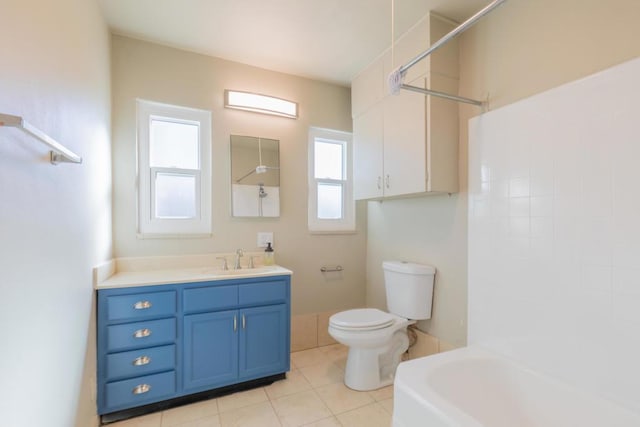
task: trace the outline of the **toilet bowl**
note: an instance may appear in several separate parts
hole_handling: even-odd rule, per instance
[[[354,309],[335,314],[330,318],[328,332],[339,343],[349,347],[344,381],[346,386],[352,389],[361,391],[372,390],[392,384],[396,368],[409,345],[409,341],[406,331],[408,325],[415,323],[415,320],[411,320],[375,309]]]
[[[373,308],[353,309],[334,314],[329,320],[328,332],[338,342],[349,347],[344,381],[346,386],[352,389],[362,391],[373,390],[392,384],[396,369],[409,345],[406,329],[417,320],[430,318],[435,268],[428,266],[398,261],[385,261],[383,265],[389,313]]]

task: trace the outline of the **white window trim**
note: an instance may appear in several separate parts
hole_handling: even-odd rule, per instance
[[[347,132],[311,127],[309,131],[308,150],[308,228],[313,233],[337,234],[355,232],[355,202],[353,196],[353,177],[352,154],[352,134]],[[314,170],[315,166],[315,139],[324,139],[341,143],[344,145],[344,163],[346,180],[316,179]],[[343,218],[339,219],[319,219],[317,216],[317,184],[320,182],[333,183],[344,183],[343,194]]]
[[[138,238],[202,237],[210,236],[212,231],[211,212],[212,208],[211,169],[211,112],[202,110],[159,103],[138,99],[137,104],[138,192]],[[177,122],[198,124],[199,130],[199,149],[200,169],[192,169],[165,168],[151,167],[149,162],[150,122],[153,117],[159,117]],[[183,175],[192,175],[196,177],[196,204],[197,214],[195,219],[168,219],[154,218],[152,214],[155,201],[153,178],[157,172],[173,172]]]

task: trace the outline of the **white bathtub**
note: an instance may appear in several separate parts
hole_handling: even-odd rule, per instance
[[[499,356],[474,346],[401,363],[395,376],[393,427],[569,427],[640,427],[640,415],[605,400],[594,397],[553,379],[521,367]]]

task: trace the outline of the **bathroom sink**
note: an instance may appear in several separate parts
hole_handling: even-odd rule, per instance
[[[98,288],[105,289],[114,287],[137,286],[183,283],[189,283],[203,281],[209,281],[239,279],[264,277],[284,275],[292,275],[292,271],[277,265],[271,266],[259,266],[255,268],[248,268],[223,270],[220,266],[205,266],[185,268],[173,268],[131,271],[121,271],[112,276],[107,280],[99,284]]]
[[[260,267],[251,268],[233,269],[225,270],[218,268],[209,268],[202,270],[202,274],[209,276],[224,277],[252,277],[266,275],[280,274],[284,269],[278,266],[258,266]]]

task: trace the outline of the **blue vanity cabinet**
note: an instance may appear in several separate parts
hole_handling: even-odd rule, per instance
[[[289,370],[290,332],[290,277],[286,275],[286,280],[281,279],[266,281],[262,284],[254,283],[248,283],[239,287],[239,305],[243,307],[240,311],[240,356],[239,377],[243,380],[258,378],[272,372],[284,372]]]
[[[179,294],[175,288],[160,286],[158,287],[130,288],[98,291],[98,406],[100,414],[148,404],[169,398],[178,392],[176,365],[178,349],[177,303]]]
[[[194,392],[234,383],[238,377],[238,333],[237,329],[238,321],[237,310],[189,315],[185,316],[184,325],[184,389]]]
[[[279,375],[289,371],[290,327],[290,275],[253,278],[98,290],[98,411],[101,416],[245,382]]]
[[[206,313],[188,314],[184,316],[184,389],[193,392],[200,391],[286,372],[289,368],[289,332],[290,328],[289,311],[290,288],[288,278],[277,277],[266,279],[257,283],[244,281],[235,286],[203,287],[184,290],[184,313],[204,311]],[[227,310],[232,307],[237,309]]]
[[[289,367],[289,310],[285,303],[245,309],[240,311],[241,320],[239,374],[241,381],[262,377],[274,372],[286,372]]]

